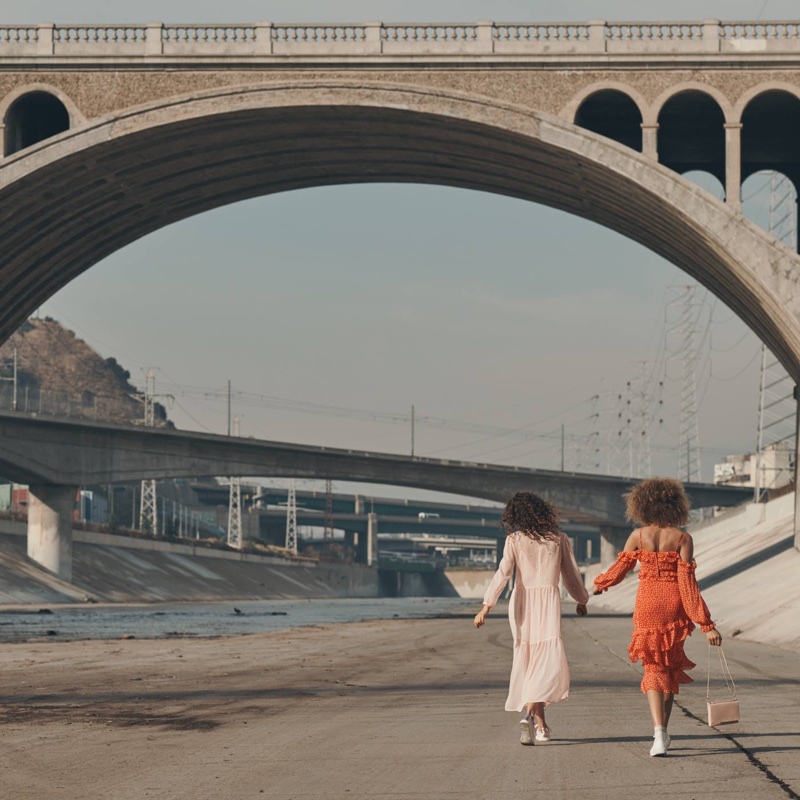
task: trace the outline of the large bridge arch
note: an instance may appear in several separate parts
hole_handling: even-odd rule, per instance
[[[800,380],[800,260],[730,208],[651,159],[562,120],[489,98],[406,86],[311,79],[301,83],[237,87],[176,98],[91,121],[0,162],[0,206],[7,210],[0,221],[0,341],[4,340],[37,306],[96,262],[142,236],[181,219],[230,202],[289,189],[356,182],[406,182],[429,183],[493,192],[549,205],[599,223],[645,245],[697,279],[725,302],[765,341],[796,380]]]

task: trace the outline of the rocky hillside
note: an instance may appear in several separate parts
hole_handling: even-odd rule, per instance
[[[70,330],[49,317],[44,319],[29,319],[0,349],[0,410],[11,410],[14,403],[14,349],[17,354],[17,410],[51,416],[68,416],[116,423],[143,424],[143,405],[137,388],[130,383],[130,374],[113,358],[103,358]],[[156,405],[156,425],[170,426],[164,407]]]

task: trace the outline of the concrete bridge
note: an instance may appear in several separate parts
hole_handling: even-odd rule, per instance
[[[67,25],[0,25],[0,124],[4,134],[0,165],[0,206],[14,210],[0,219],[0,342],[56,291],[110,253],[170,223],[236,200],[309,186],[362,182],[422,182],[495,192],[553,206],[603,224],[647,246],[697,279],[727,304],[765,341],[796,381],[800,376],[800,260],[740,215],[741,180],[761,169],[775,169],[797,181],[800,168],[800,23],[796,22],[708,22],[395,24]],[[680,176],[691,169],[715,174],[725,186],[725,204]]]
[[[415,487],[503,502],[517,490],[533,490],[555,503],[570,519],[599,525],[611,548],[617,546],[621,530],[626,530],[622,494],[634,481],[612,476],[571,473],[254,440],[171,430],[129,427],[38,418],[0,413],[0,476],[29,484],[29,556],[64,578],[70,574],[71,520],[77,487],[150,478],[157,479],[219,475],[234,476],[319,478]],[[695,507],[736,505],[752,495],[748,489],[691,483],[687,487]]]
[[[727,304],[769,346],[796,382],[800,379],[800,259],[741,216],[741,180],[762,169],[778,170],[797,183],[800,169],[800,22],[690,22],[437,24],[27,25],[0,25],[0,119],[4,143],[0,163],[0,278],[0,342],[55,292],[110,253],[173,222],[241,199],[305,187],[362,182],[420,182],[498,193],[555,207],[602,224],[644,245],[687,272]],[[718,177],[725,189],[724,204],[681,176],[702,169]],[[483,485],[475,469],[472,483]]]

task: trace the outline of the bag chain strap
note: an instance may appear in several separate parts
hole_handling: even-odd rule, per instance
[[[718,646],[719,654],[719,660],[726,686],[733,699],[737,699],[736,687],[731,673],[721,644]],[[711,662],[711,644],[709,641],[709,647],[707,663],[708,664],[707,677],[707,700],[710,701],[710,684]]]

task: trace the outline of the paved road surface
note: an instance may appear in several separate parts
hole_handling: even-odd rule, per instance
[[[12,800],[146,800],[187,800],[265,798],[277,800],[514,800],[533,797],[605,800],[660,798],[770,800],[800,797],[800,664],[799,655],[732,639],[726,649],[742,695],[743,723],[717,732],[702,724],[705,685],[698,681],[683,692],[671,726],[673,747],[665,760],[648,757],[650,725],[638,684],[639,674],[624,658],[631,623],[626,617],[591,615],[584,620],[565,616],[565,637],[573,672],[573,697],[550,708],[549,721],[557,738],[549,745],[519,746],[516,716],[502,711],[511,657],[508,624],[499,612],[478,632],[468,618],[360,623],[224,639],[84,642],[10,645],[0,653],[3,694],[0,718],[2,753],[0,797]],[[706,651],[697,635],[688,652],[702,663]]]

